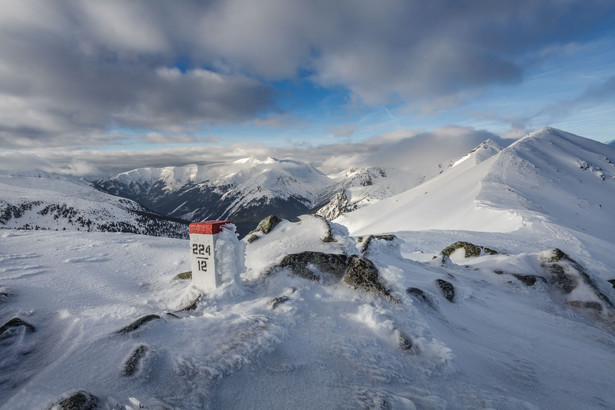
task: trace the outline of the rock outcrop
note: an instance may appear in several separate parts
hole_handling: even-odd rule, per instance
[[[289,268],[295,275],[312,280],[317,280],[321,279],[321,273],[337,279],[341,279],[345,273],[348,263],[348,257],[343,254],[334,254],[309,251],[299,253],[286,255],[278,266]]]
[[[268,234],[283,220],[275,215],[270,215],[260,221],[256,228],[248,234],[248,238],[247,239],[248,243],[254,242],[260,237],[256,233]]]
[[[159,316],[155,314],[150,314],[152,315],[147,315],[140,318],[135,321],[127,326],[121,329],[116,332],[117,333],[123,334],[132,332],[143,326],[144,324],[153,320],[160,319],[160,316]]]
[[[486,247],[480,246],[475,245],[469,242],[462,241],[458,241],[450,245],[441,251],[441,254],[445,255],[450,257],[453,252],[459,249],[464,249],[466,258],[479,256],[487,254],[488,255],[495,255],[499,253],[492,249]]]
[[[349,257],[347,269],[343,277],[343,281],[347,284],[362,290],[379,294],[389,298],[391,297],[390,291],[380,283],[378,271],[372,261],[364,257],[356,255],[353,255]]]
[[[453,285],[449,282],[445,280],[441,279],[436,279],[436,283],[441,292],[446,299],[451,302],[454,303],[455,295],[455,290]]]
[[[97,397],[90,393],[84,390],[80,390],[72,394],[67,398],[60,401],[55,405],[50,408],[50,410],[92,410],[98,408],[99,401]]]

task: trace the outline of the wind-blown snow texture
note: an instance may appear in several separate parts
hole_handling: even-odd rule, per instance
[[[334,223],[330,226],[335,242],[322,242],[329,228],[322,218],[305,215],[297,222],[284,221],[247,246],[241,290],[202,296],[193,310],[182,310],[200,295],[186,282],[174,276],[189,269],[189,244],[184,240],[115,233],[62,232],[2,230],[0,236],[0,327],[16,316],[34,327],[34,332],[24,325],[7,328],[0,336],[0,408],[5,409],[47,408],[81,388],[99,398],[99,408],[398,408],[439,409],[450,408],[545,409],[614,408],[615,316],[609,301],[615,300],[615,290],[611,285],[615,234],[608,232],[615,195],[610,162],[615,150],[557,130],[545,129],[501,151],[487,143],[445,173],[415,189],[339,218],[350,227]],[[390,291],[392,298],[365,293],[309,266],[321,280],[313,281],[294,276],[288,268],[274,268],[286,255],[308,251],[369,257],[378,269],[380,280]],[[466,258],[462,248],[444,256],[439,252],[460,239],[500,252]],[[150,318],[135,330],[117,333],[141,317]],[[395,230],[397,237],[364,235]],[[447,282],[454,295],[445,295],[442,284]],[[581,206],[566,204],[585,198]],[[599,227],[595,218],[601,218],[606,227]]]

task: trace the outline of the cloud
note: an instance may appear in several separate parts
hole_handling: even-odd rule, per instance
[[[0,143],[4,147],[65,146],[95,146],[117,142],[118,136],[110,137],[108,130],[117,127],[145,129],[155,132],[189,133],[205,124],[220,124],[253,121],[281,111],[275,106],[275,81],[308,78],[318,86],[345,88],[353,101],[363,104],[398,103],[421,106],[422,102],[457,101],[460,94],[496,84],[514,84],[523,80],[524,59],[529,51],[547,50],[552,44],[568,44],[613,20],[614,3],[597,0],[528,0],[459,2],[455,0],[414,1],[410,0],[367,1],[283,0],[213,0],[209,1],[179,0],[171,2],[145,0],[96,2],[83,0],[0,0]],[[174,67],[181,60],[187,70]]]
[[[259,127],[275,129],[283,129],[303,127],[306,125],[304,119],[296,115],[288,113],[275,113],[262,118],[258,118],[253,121],[253,125]]]
[[[551,123],[566,118],[572,113],[579,110],[590,108],[609,101],[615,101],[615,75],[601,81],[597,82],[588,86],[579,94],[575,97],[567,100],[563,100],[552,103],[543,108],[531,117],[531,119],[542,118],[544,122]]]
[[[328,131],[335,137],[348,137],[352,136],[357,129],[357,125],[353,123],[345,123],[347,124],[333,125],[328,127]]]
[[[439,128],[429,132],[418,133],[407,130],[399,130],[382,137],[376,137],[365,143],[354,144],[347,152],[342,147],[338,150],[332,149],[333,154],[322,163],[323,167],[327,169],[376,166],[403,169],[429,169],[435,164],[441,163],[444,167],[448,165],[446,161],[457,159],[487,139],[493,139],[505,146],[507,143],[497,136],[491,133],[467,127],[448,126]]]
[[[83,176],[91,178],[114,175],[134,168],[177,166],[195,163],[202,164],[217,162],[228,162],[247,157],[293,159],[312,163],[327,173],[333,173],[352,167],[365,167],[374,166],[417,169],[417,165],[431,168],[434,163],[442,162],[446,166],[445,162],[463,155],[486,139],[493,138],[505,146],[509,143],[488,132],[465,127],[455,127],[449,126],[426,132],[419,133],[403,129],[376,136],[365,142],[328,144],[314,147],[307,145],[299,146],[280,146],[274,147],[252,142],[237,143],[226,146],[198,146],[132,151],[125,150],[121,151],[45,149],[33,149],[17,151],[10,151],[0,154],[0,171],[6,173],[39,169],[50,172]]]

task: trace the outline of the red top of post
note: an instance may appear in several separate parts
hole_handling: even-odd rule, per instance
[[[231,223],[231,221],[204,221],[206,222],[191,223],[189,226],[189,234],[216,234],[220,232],[222,228],[222,226]]]

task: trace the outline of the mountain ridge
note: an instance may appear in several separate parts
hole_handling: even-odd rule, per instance
[[[603,144],[551,128],[544,128],[526,136],[498,152],[487,153],[481,148],[466,160],[424,184],[371,206],[363,208],[341,217],[340,223],[349,223],[352,227],[351,232],[364,233],[371,229],[373,234],[399,230],[452,229],[504,232],[514,231],[548,216],[560,223],[564,223],[581,215],[584,223],[608,236],[600,219],[611,221],[615,208],[611,210],[615,192],[615,165],[602,153],[609,151],[611,156],[615,156],[615,151]],[[578,208],[583,208],[581,204],[589,205],[582,212],[568,210],[572,200],[578,201]],[[578,187],[578,193],[569,193],[571,185],[576,179]],[[487,159],[476,161],[484,153]],[[563,200],[567,204],[558,206]]]

